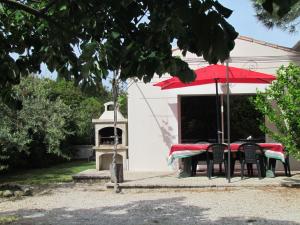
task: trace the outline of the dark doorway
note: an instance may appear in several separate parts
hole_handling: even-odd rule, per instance
[[[181,139],[182,143],[194,143],[204,141],[209,141],[213,142],[216,138],[216,113],[215,96],[181,96]]]
[[[217,137],[216,133],[217,128],[216,121],[216,100],[215,96],[181,96],[181,143],[193,143],[205,141],[212,142],[217,142]],[[259,128],[260,125],[264,120],[263,116],[254,108],[250,101],[250,95],[230,95],[231,123],[231,142],[239,141],[251,136],[259,142],[265,142],[265,135]],[[225,132],[224,137],[227,138],[227,131],[226,110],[227,104],[224,100],[224,127]]]

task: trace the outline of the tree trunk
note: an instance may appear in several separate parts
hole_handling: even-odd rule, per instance
[[[113,93],[114,111],[114,144],[113,153],[112,164],[114,173],[111,174],[111,176],[117,176],[117,168],[116,164],[117,152],[118,139],[117,128],[117,119],[118,101],[117,103],[118,95],[118,76],[119,70],[115,70],[113,73],[113,78],[112,85]],[[120,191],[117,177],[113,177],[114,183],[114,189],[115,193],[119,193]]]

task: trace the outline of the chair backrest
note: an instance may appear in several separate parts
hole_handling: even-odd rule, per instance
[[[217,143],[213,144],[212,144],[208,146],[207,150],[208,154],[212,154],[212,158],[215,163],[218,163],[223,161],[224,159],[224,151],[229,147],[225,144]]]
[[[243,155],[240,156],[244,158],[246,163],[256,163],[257,158],[258,160],[258,155],[263,155],[263,151],[261,147],[257,144],[252,142],[246,142],[248,143],[243,143],[243,144],[239,146],[238,151],[239,152]]]

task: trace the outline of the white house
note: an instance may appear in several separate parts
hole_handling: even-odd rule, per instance
[[[135,81],[131,83],[128,91],[128,136],[129,170],[134,171],[163,171],[172,170],[167,163],[168,154],[171,144],[182,143],[181,116],[181,104],[183,96],[215,96],[215,84],[210,84],[163,91],[158,87],[152,85],[170,77],[166,75],[160,78],[154,77],[150,83],[145,84],[140,81]],[[276,70],[282,65],[286,65],[290,62],[300,63],[300,53],[293,49],[272,44],[246,37],[240,36],[236,41],[235,47],[231,54],[231,59],[230,66],[253,70],[274,75]],[[266,84],[234,84],[230,86],[231,95],[244,94],[254,94],[257,90],[265,90]],[[180,57],[189,64],[191,69],[195,69],[208,65],[203,59],[189,53],[183,58],[179,49],[174,49],[173,54]],[[222,94],[222,86],[220,86],[218,91]]]

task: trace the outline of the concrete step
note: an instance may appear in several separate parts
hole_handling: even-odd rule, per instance
[[[93,169],[89,169],[89,170],[84,171],[74,175],[72,177],[75,183],[76,182],[90,182],[88,183],[94,182],[98,182],[105,183],[110,182],[110,172],[107,170],[101,171],[97,171]]]
[[[246,177],[242,180],[239,174],[237,174],[232,178],[230,184],[223,174],[217,174],[210,181],[204,173],[197,173],[197,176],[193,177],[178,178],[175,172],[140,172],[124,171],[124,182],[118,184],[121,189],[188,189],[197,188],[228,188],[251,187],[291,187],[295,188],[300,187],[300,172],[292,171],[292,177],[285,177],[283,172],[276,173],[276,178],[268,178],[260,179],[256,176],[252,177]],[[74,182],[101,182],[107,189],[114,189],[114,183],[111,182],[110,177],[110,172],[108,171],[87,170],[73,176]]]

